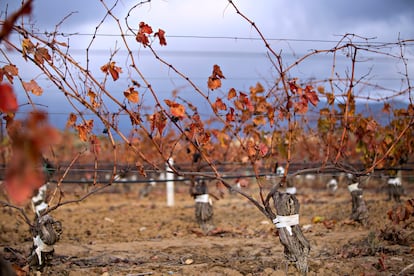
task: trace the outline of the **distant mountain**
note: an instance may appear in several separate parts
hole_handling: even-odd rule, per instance
[[[65,129],[66,123],[72,108],[68,103],[66,98],[57,96],[49,97],[51,96],[42,98],[37,107],[46,111],[49,113],[49,119],[52,125],[62,130]],[[381,125],[387,125],[393,119],[393,114],[388,114],[382,111],[385,103],[379,102],[358,102],[356,105],[356,109],[357,113],[372,117]],[[308,112],[304,115],[308,122],[310,128],[315,128],[319,117],[319,110],[327,107],[326,102],[322,101],[316,107],[310,106]],[[105,128],[105,127],[90,111],[85,110],[84,114],[86,119],[94,119],[94,130],[97,135],[102,134]],[[128,115],[124,114],[124,115],[119,116],[119,126],[122,132],[127,135],[129,134],[131,130],[130,119]],[[393,111],[395,109],[407,108],[408,103],[400,101],[390,101],[389,103]],[[23,117],[32,109],[30,105],[25,104],[20,107],[17,117]],[[210,126],[213,127],[220,128],[220,125],[214,123]],[[207,118],[208,114],[201,115]],[[283,122],[282,126],[286,126]]]

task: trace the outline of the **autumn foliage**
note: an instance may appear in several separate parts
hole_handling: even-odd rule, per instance
[[[343,53],[352,68],[356,66],[358,52],[364,52],[380,56],[388,54],[378,50],[352,43],[353,36],[348,34],[333,48],[311,52],[288,66],[282,55],[273,49],[255,24],[243,16],[263,41],[271,63],[277,75],[269,87],[255,81],[246,91],[235,87],[223,89],[223,84],[230,73],[220,67],[219,60],[207,65],[211,74],[204,77],[202,85],[197,84],[167,60],[159,56],[155,46],[167,46],[167,35],[165,29],[155,28],[148,22],[138,21],[130,15],[144,3],[134,6],[126,19],[126,27],[118,23],[118,18],[105,6],[108,21],[113,19],[121,34],[118,46],[120,50],[126,50],[129,68],[122,68],[125,64],[115,50],[107,61],[89,59],[84,67],[70,56],[70,39],[65,40],[56,33],[46,36],[32,33],[21,26],[14,28],[17,17],[30,13],[30,0],[27,5],[8,19],[2,30],[2,39],[7,39],[11,30],[22,37],[18,43],[6,40],[10,49],[19,53],[25,62],[35,65],[40,74],[49,78],[49,83],[65,96],[73,108],[68,116],[65,131],[73,131],[80,141],[87,144],[94,157],[89,159],[95,162],[109,159],[115,163],[125,163],[138,164],[139,172],[145,175],[144,167],[160,170],[160,166],[171,157],[179,158],[182,163],[192,162],[193,155],[197,153],[206,167],[210,168],[218,182],[224,181],[214,161],[229,162],[242,162],[242,168],[248,164],[257,175],[261,170],[271,172],[276,161],[286,163],[286,175],[290,174],[288,164],[297,161],[305,162],[318,161],[321,165],[317,170],[330,165],[340,170],[357,171],[341,165],[359,162],[363,163],[361,174],[407,161],[414,148],[412,140],[412,124],[413,104],[409,102],[406,109],[394,110],[388,102],[384,102],[384,112],[396,118],[387,126],[383,126],[373,118],[356,112],[357,81],[354,77],[354,69],[344,77],[332,78],[328,80],[312,81],[297,78],[292,70],[302,62],[320,54],[333,55],[333,59]],[[36,97],[44,95],[44,88],[35,77],[17,82],[19,70],[13,62],[5,61],[0,70],[0,110],[7,121],[9,134],[15,140],[9,146],[24,144],[24,135],[32,145],[36,154],[29,159],[36,160],[48,146],[57,142],[57,137],[41,143],[35,137],[12,130],[13,114],[19,108],[12,86],[22,88],[27,95]],[[183,94],[178,96],[174,91],[170,97],[160,98],[161,93],[146,77],[136,59],[139,53],[136,48],[147,51],[162,65],[185,82],[191,90],[203,99],[206,109],[202,111]],[[50,132],[51,137],[56,137],[45,118],[36,113],[20,123],[38,131]],[[125,114],[129,119],[130,127],[125,134],[118,124]],[[118,83],[116,93],[107,83]],[[92,71],[92,62],[99,64],[97,71]],[[85,118],[85,110],[93,114],[93,118]],[[103,126],[104,132],[97,133],[97,126]],[[229,2],[238,14],[242,14],[233,3]],[[133,33],[132,40],[126,38],[126,33]],[[394,94],[411,93],[409,89]],[[185,174],[174,167],[175,174]],[[155,104],[144,106],[149,99]],[[95,43],[96,36],[92,37],[90,45]],[[121,79],[128,79],[128,84],[122,83]],[[100,25],[95,29],[95,34],[99,32]],[[14,149],[15,154],[24,154]]]
[[[20,205],[26,203],[29,198],[33,195],[33,191],[45,183],[45,176],[43,154],[49,147],[60,143],[60,135],[58,131],[48,123],[47,116],[44,112],[38,112],[34,111],[28,115],[27,119],[21,120],[17,120],[11,119],[8,124],[8,132],[11,142],[12,157],[8,163],[4,185],[6,191],[13,203]]]

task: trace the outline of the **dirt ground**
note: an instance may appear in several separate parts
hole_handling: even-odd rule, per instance
[[[51,213],[54,218],[62,222],[63,232],[60,240],[55,246],[55,255],[51,266],[44,269],[42,275],[128,275],[132,276],[145,275],[297,275],[295,268],[284,259],[283,250],[274,225],[252,204],[240,195],[228,194],[218,200],[213,200],[214,212],[214,222],[217,228],[212,235],[203,235],[195,219],[194,200],[187,194],[187,188],[176,185],[175,203],[174,207],[167,207],[164,188],[159,184],[147,197],[139,198],[138,191],[133,189],[127,193],[98,193],[81,202],[63,206]],[[378,189],[368,189],[363,193],[372,219],[366,227],[348,220],[351,213],[351,197],[345,186],[340,188],[333,196],[323,189],[317,190],[298,187],[298,198],[301,205],[300,222],[306,237],[310,242],[309,275],[414,275],[414,245],[412,240],[400,243],[385,240],[380,234],[393,226],[386,213],[396,204],[386,200],[386,194]],[[28,227],[14,209],[0,208],[0,250],[5,258],[18,265],[29,252],[32,242]],[[414,197],[413,191],[408,190],[402,201]],[[65,199],[80,193],[67,192]],[[414,236],[413,225],[408,230]]]

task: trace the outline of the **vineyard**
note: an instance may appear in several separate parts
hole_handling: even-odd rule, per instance
[[[176,182],[175,206],[167,207],[165,183],[157,183],[149,193],[142,197],[142,185],[129,183],[130,187],[127,193],[122,186],[98,194],[80,203],[64,206],[54,213],[54,217],[62,222],[63,228],[61,239],[55,246],[55,256],[49,267],[45,268],[44,275],[271,275],[295,275],[295,270],[283,257],[283,246],[278,242],[277,232],[269,220],[265,219],[249,201],[233,193],[228,193],[213,200],[215,229],[207,235],[202,232],[195,219],[194,200],[188,193],[188,185]],[[374,178],[366,186],[365,197],[370,213],[368,226],[364,227],[350,219],[351,209],[351,197],[342,182],[335,194],[331,194],[323,183],[312,187],[305,183],[298,187],[297,197],[301,203],[300,222],[312,247],[309,259],[309,275],[356,275],[360,274],[379,275],[410,275],[414,270],[412,263],[413,249],[413,225],[407,221],[394,224],[387,214],[399,205],[392,201],[387,201],[386,186]],[[18,212],[3,208],[1,215],[2,227],[0,238],[3,255],[15,264],[24,267],[24,258],[30,252],[31,240],[28,227],[19,217]],[[65,191],[65,200],[76,199],[84,192],[81,184],[72,184]],[[406,193],[402,198],[401,206],[414,194],[413,183],[404,181]],[[251,192],[255,188],[252,182],[244,190]],[[212,194],[219,195],[219,191],[211,189]]]
[[[413,38],[400,36],[391,42],[347,32],[333,40],[281,39],[269,38],[238,1],[226,0],[223,16],[240,21],[232,32],[242,25],[250,30],[249,36],[169,35],[169,26],[150,16],[152,3],[148,0],[133,4],[102,0],[95,4],[102,16],[93,27],[85,26],[74,32],[65,25],[76,12],[69,12],[50,30],[40,31],[35,20],[36,0],[26,0],[17,6],[6,4],[0,14],[0,275],[341,275],[414,275],[414,110],[412,84]],[[200,41],[208,41],[214,50],[176,50],[183,39],[196,48]],[[254,64],[271,72],[266,81],[256,75],[242,76],[247,66],[254,71]],[[306,51],[296,52],[289,43],[310,43]],[[223,51],[228,43],[234,43],[236,51]],[[245,51],[259,42],[258,52]],[[312,43],[321,47],[309,50]]]

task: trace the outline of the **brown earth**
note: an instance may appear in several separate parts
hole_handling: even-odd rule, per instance
[[[60,240],[55,246],[55,255],[51,266],[44,269],[42,275],[226,275],[297,275],[295,268],[284,259],[283,249],[274,226],[255,206],[242,196],[228,193],[222,198],[214,201],[214,222],[217,228],[211,235],[203,235],[195,219],[194,200],[187,194],[187,188],[176,185],[175,206],[167,207],[163,188],[160,183],[146,198],[138,198],[138,192],[133,189],[127,193],[104,193],[96,194],[81,202],[62,206],[50,214],[63,224],[63,233]],[[351,196],[344,186],[333,195],[322,189],[299,188],[297,196],[301,205],[300,222],[311,245],[309,264],[309,275],[400,275],[414,275],[414,242],[409,237],[400,242],[383,240],[381,233],[390,232],[392,225],[386,214],[396,203],[386,200],[386,194],[370,188],[363,193],[370,212],[370,223],[365,227],[349,220],[351,209]],[[4,257],[17,265],[22,264],[22,259],[17,258],[28,255],[32,242],[28,227],[16,210],[3,207],[0,211],[0,248]],[[411,190],[403,197],[403,201],[414,197]],[[406,230],[414,236],[413,223]],[[66,199],[78,193],[66,192]],[[402,234],[397,226],[393,233]],[[28,206],[28,214],[33,215]]]

